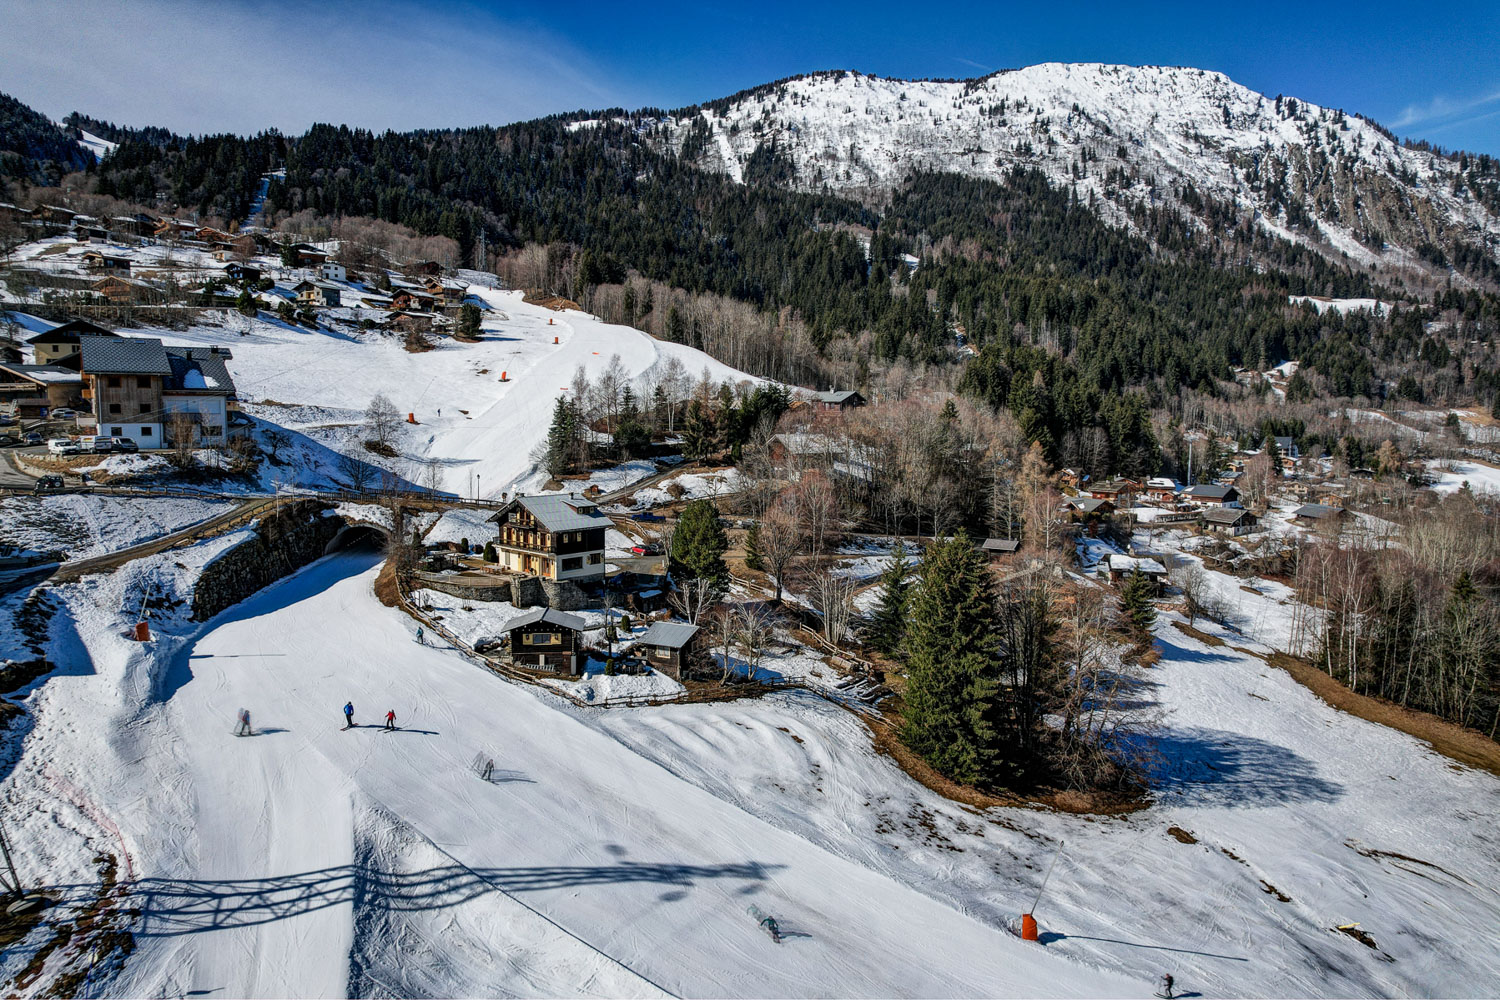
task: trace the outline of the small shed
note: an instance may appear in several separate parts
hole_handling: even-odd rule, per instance
[[[548,608],[536,608],[507,622],[506,629],[510,634],[512,662],[518,667],[576,677],[581,673],[584,660],[581,637],[585,624],[582,618]]]
[[[639,638],[631,648],[628,655],[643,667],[649,667],[678,680],[682,679],[685,669],[690,666],[697,652],[697,641],[702,629],[698,626],[681,622],[665,621],[655,623]]]
[[[980,546],[981,550],[991,562],[996,562],[1015,554],[1019,549],[1021,541],[1014,539],[986,538]]]

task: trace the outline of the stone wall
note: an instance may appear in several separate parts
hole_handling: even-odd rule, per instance
[[[277,511],[261,518],[252,537],[222,554],[203,569],[193,593],[192,618],[203,621],[323,556],[328,545],[346,524],[342,518],[324,515],[329,504],[314,499],[285,504]]]
[[[433,575],[420,574],[414,582],[414,586],[440,592],[467,600],[486,602],[512,602],[513,593],[510,581],[502,580],[492,585],[480,586],[467,586],[453,578]]]

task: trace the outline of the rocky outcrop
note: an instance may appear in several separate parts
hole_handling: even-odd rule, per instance
[[[285,504],[275,512],[260,519],[251,538],[225,552],[203,569],[193,592],[192,614],[193,620],[205,620],[285,576],[323,556],[330,543],[347,524],[342,518],[327,515],[328,504],[313,499]]]

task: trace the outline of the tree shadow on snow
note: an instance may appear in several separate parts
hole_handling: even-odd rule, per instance
[[[274,878],[230,880],[144,878],[127,886],[142,914],[135,936],[168,937],[265,924],[341,905],[375,906],[398,912],[434,911],[462,904],[491,892],[513,894],[613,884],[658,883],[684,892],[701,882],[725,879],[763,881],[784,866],[751,862],[714,865],[647,863],[471,869],[460,865],[447,865],[416,872],[388,872],[364,865],[345,865]],[[84,903],[97,894],[97,885],[81,884],[55,887],[64,902]]]
[[[1150,741],[1147,752],[1149,782],[1164,797],[1174,797],[1174,804],[1231,808],[1334,801],[1344,794],[1344,786],[1319,775],[1316,763],[1286,748],[1246,734],[1201,728],[1169,729]]]

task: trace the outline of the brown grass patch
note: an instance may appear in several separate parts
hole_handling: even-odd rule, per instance
[[[1500,745],[1476,731],[1464,728],[1432,714],[1406,708],[1387,701],[1353,692],[1330,676],[1303,660],[1278,652],[1268,657],[1267,662],[1284,670],[1330,706],[1363,719],[1395,729],[1428,743],[1435,751],[1456,762],[1500,776]]]
[[[386,607],[397,607],[399,603],[399,593],[394,565],[391,561],[387,559],[383,564],[373,584],[373,591],[378,600]]]
[[[523,302],[556,311],[571,309],[577,311],[582,311],[582,307],[575,302],[560,296],[547,294],[537,290],[527,291],[523,298]]]
[[[1225,641],[1218,637],[1201,631],[1190,625],[1174,620],[1171,624],[1181,632],[1210,647],[1217,647],[1226,645]]]
[[[364,449],[369,452],[389,458],[397,457],[398,452],[391,446],[383,442],[376,440],[366,440],[363,444]]]
[[[1198,842],[1197,838],[1192,834],[1175,825],[1168,828],[1167,833],[1182,844],[1194,844]]]

